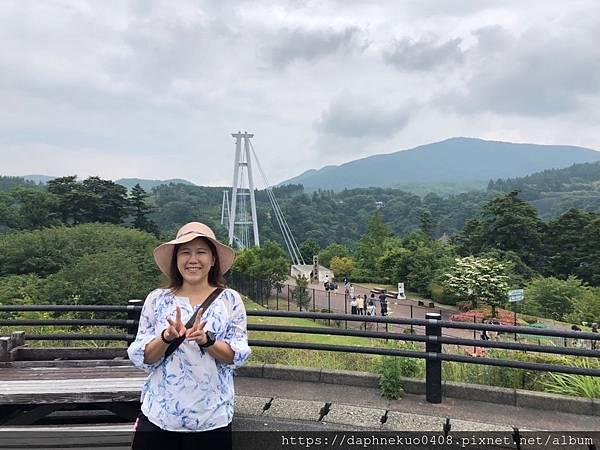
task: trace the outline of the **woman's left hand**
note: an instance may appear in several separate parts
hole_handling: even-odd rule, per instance
[[[207,322],[207,320],[201,320],[203,310],[201,307],[198,311],[194,325],[186,331],[186,339],[189,340],[194,341],[201,345],[206,344],[207,340],[206,334],[204,329]]]

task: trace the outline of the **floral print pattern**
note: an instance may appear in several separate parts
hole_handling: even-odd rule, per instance
[[[176,304],[181,308],[181,321],[186,324],[199,306],[192,307],[186,297],[175,296],[169,289],[156,289],[149,294],[143,306],[136,339],[128,348],[129,358],[135,366],[149,373],[141,392],[142,411],[151,422],[165,430],[190,432],[204,431],[227,426],[233,418],[234,398],[233,369],[243,364],[251,354],[247,339],[247,321],[246,312],[239,293],[231,289],[225,289],[202,315],[202,320],[208,320],[205,329],[214,332],[217,340],[228,342],[234,352],[233,364],[226,364],[214,359],[207,351],[203,352],[195,342],[185,341],[168,357],[151,364],[144,363],[144,349],[149,342],[158,337],[168,324],[167,318],[175,318]]]

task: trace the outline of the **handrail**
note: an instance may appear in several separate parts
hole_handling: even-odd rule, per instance
[[[492,348],[584,357],[600,358],[600,351],[595,349],[575,348],[515,342],[483,340],[443,336],[442,329],[483,330],[541,337],[557,337],[596,342],[600,339],[599,333],[502,325],[454,322],[441,320],[440,314],[430,313],[423,319],[309,312],[256,310],[249,310],[246,315],[253,317],[297,318],[367,323],[386,324],[387,331],[380,331],[319,327],[273,325],[252,323],[247,325],[250,331],[282,332],[309,334],[350,336],[426,343],[425,351],[410,350],[382,347],[352,346],[314,343],[259,340],[249,340],[249,345],[277,348],[318,350],[420,358],[426,360],[426,395],[428,402],[441,403],[441,361],[447,361],[540,371],[546,371],[589,376],[600,376],[600,369],[483,357],[479,358],[442,352],[442,344],[473,347]],[[13,341],[40,340],[124,340],[130,343],[135,339],[141,311],[141,300],[132,300],[128,306],[110,305],[20,305],[12,306],[0,305],[0,312],[49,311],[54,312],[104,312],[127,313],[127,319],[0,319],[0,326],[110,326],[127,329],[127,334],[112,334],[56,333],[32,334],[21,332],[14,338],[0,338],[0,361],[12,350]],[[389,332],[387,325],[407,325],[425,328],[425,335]]]

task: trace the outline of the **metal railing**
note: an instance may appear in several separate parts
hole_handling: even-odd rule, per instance
[[[330,327],[312,327],[254,324],[248,324],[248,331],[260,331],[311,334],[326,334],[425,343],[425,351],[380,347],[361,347],[357,346],[249,339],[250,346],[357,353],[417,358],[426,360],[426,397],[428,402],[441,403],[442,384],[441,361],[451,361],[463,363],[591,376],[600,376],[600,369],[493,358],[444,353],[441,345],[446,344],[470,347],[490,348],[595,358],[600,358],[600,351],[593,349],[574,348],[526,343],[459,338],[444,336],[443,331],[448,329],[511,333],[570,339],[587,339],[596,344],[600,337],[597,333],[548,329],[535,329],[527,327],[443,321],[438,313],[428,313],[425,319],[404,318],[293,311],[262,311],[248,311],[248,316],[257,317],[299,318],[328,321],[341,321],[425,327],[425,335]],[[0,337],[0,361],[10,359],[12,352],[27,340],[123,340],[129,343],[135,338],[141,310],[141,300],[132,300],[128,306],[96,306],[36,305],[0,306],[0,313],[17,313],[29,311],[64,312],[110,312],[127,314],[127,319],[0,319],[0,326],[16,327],[23,326],[111,326],[124,328],[127,334],[94,334],[60,333],[28,334],[21,332],[18,339],[13,337]]]

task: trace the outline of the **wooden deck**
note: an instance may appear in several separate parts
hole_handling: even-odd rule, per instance
[[[87,361],[77,365],[46,362],[47,366],[42,366],[32,363],[13,363],[0,368],[0,425],[30,425],[56,411],[77,409],[106,410],[115,414],[124,420],[133,420],[139,411],[140,390],[145,378],[144,372],[133,368],[127,360],[116,364],[105,364]]]

